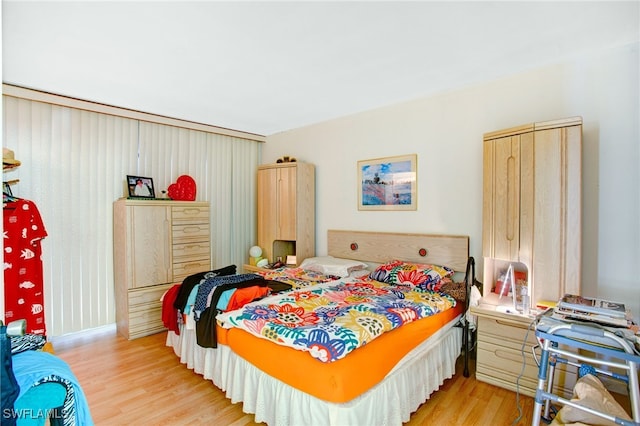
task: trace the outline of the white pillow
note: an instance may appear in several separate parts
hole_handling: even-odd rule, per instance
[[[326,275],[332,275],[342,277],[342,278],[347,277],[354,271],[363,270],[367,268],[367,264],[359,261],[347,259],[337,258],[330,256],[321,256],[304,259],[300,266],[301,268],[306,269]]]
[[[360,270],[352,271],[349,276],[350,277],[356,279],[361,279],[368,278],[370,271],[366,269],[364,269]]]

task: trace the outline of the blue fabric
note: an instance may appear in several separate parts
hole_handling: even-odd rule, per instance
[[[590,374],[595,376],[597,373],[596,369],[592,366],[588,364],[581,364],[581,365],[578,372],[579,374],[579,378],[581,378],[586,375]]]
[[[189,295],[183,312],[187,315],[191,313],[191,309],[195,304],[196,298],[200,284],[194,286],[194,287]],[[231,289],[223,292],[216,306],[217,309],[224,311],[228,305],[231,297],[235,290]]]
[[[226,310],[232,296],[236,290],[237,289],[228,289],[230,290],[225,290],[220,296],[220,297],[216,306],[217,310],[221,311],[225,311]]]
[[[21,396],[15,403],[15,411],[18,417],[16,424],[19,426],[44,426],[47,418],[52,426],[69,426],[76,425],[75,420],[66,416],[63,412],[63,408],[67,395],[67,387],[64,383],[52,381],[36,383]],[[74,413],[75,409],[69,412]]]
[[[73,386],[75,397],[75,425],[89,426],[94,425],[86,398],[82,389],[77,379],[66,362],[55,356],[47,352],[33,351],[26,351],[13,356],[13,370],[20,387],[20,392],[18,399],[31,388],[32,385],[38,382],[43,378],[53,375],[58,376],[71,382]]]
[[[193,288],[189,294],[186,304],[184,308],[184,313],[188,315],[189,314],[191,313],[191,309],[192,305],[195,305],[196,296],[199,288],[200,284],[196,284]]]

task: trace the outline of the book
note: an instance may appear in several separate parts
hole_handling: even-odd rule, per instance
[[[619,327],[628,327],[628,322],[626,318],[614,317],[607,315],[571,310],[565,310],[556,306],[551,317],[564,320],[576,320],[592,322],[604,325]]]
[[[557,307],[565,310],[569,310],[586,313],[596,314],[626,320],[626,309],[624,304],[619,302],[615,302],[597,298],[591,298],[568,294],[565,294],[558,303]]]
[[[543,300],[539,300],[536,304],[536,308],[541,310],[545,310],[551,308],[555,308],[557,305],[557,301]]]

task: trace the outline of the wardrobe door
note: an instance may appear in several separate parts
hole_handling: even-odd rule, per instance
[[[273,261],[272,242],[276,239],[277,221],[277,200],[276,193],[277,169],[273,168],[262,168],[258,170],[257,193],[257,231],[258,245],[262,248],[263,252],[262,256],[270,261]]]
[[[520,135],[514,135],[485,141],[484,148],[484,167],[483,230],[483,256],[499,259],[517,261],[519,257],[520,229]]]
[[[277,187],[278,213],[277,216],[277,239],[282,240],[296,240],[297,210],[297,167],[278,168]]]
[[[171,238],[171,207],[165,206],[129,206],[130,221],[129,223],[132,241],[130,246],[131,252],[131,258],[130,265],[133,269],[133,278],[131,286],[135,288],[166,283],[172,281]]]
[[[581,240],[581,125],[540,130],[536,130],[534,146],[535,181],[533,187],[534,206],[533,221],[535,228],[528,237],[531,247],[535,249],[535,256],[531,257],[531,277],[534,284],[534,300],[556,300],[565,293],[580,294]]]

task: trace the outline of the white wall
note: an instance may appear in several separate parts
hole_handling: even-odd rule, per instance
[[[482,215],[482,135],[486,132],[533,122],[575,116],[583,117],[583,294],[624,301],[640,319],[640,151],[638,42],[575,58],[569,62],[557,64],[483,84],[337,119],[269,136],[262,152],[262,163],[272,163],[284,154],[316,164],[317,215],[316,238],[318,255],[327,254],[327,229],[337,229],[464,234],[470,236],[472,256],[481,259]],[[357,161],[411,153],[418,154],[418,210],[410,212],[357,211]]]

